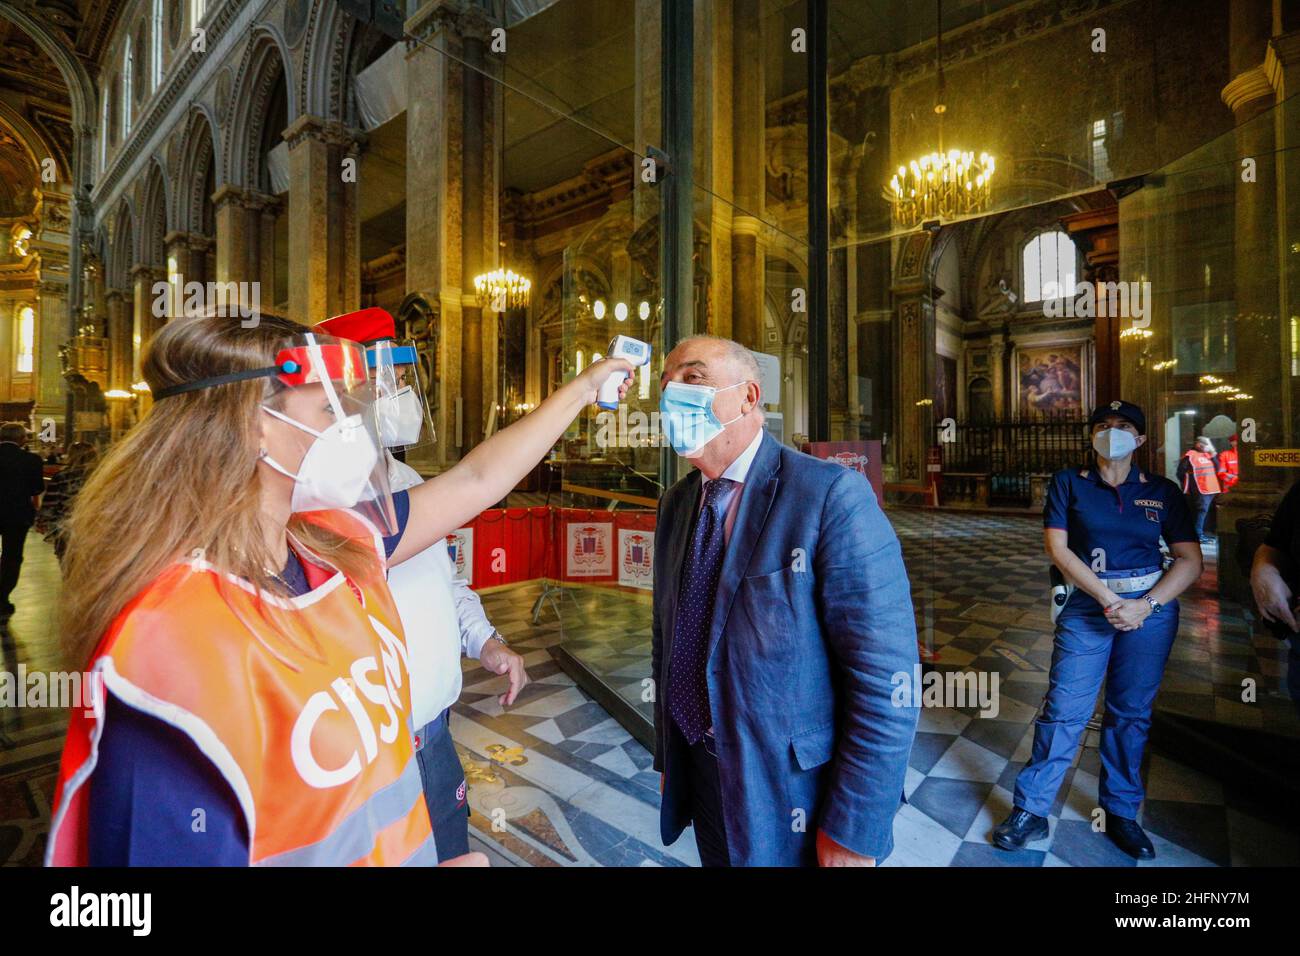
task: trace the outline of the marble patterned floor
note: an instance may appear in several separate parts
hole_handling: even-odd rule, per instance
[[[580,689],[576,687],[543,650],[560,640],[584,648],[612,644],[592,665],[621,676],[615,685],[631,695],[641,687],[634,650],[646,613],[637,597],[585,587],[561,604],[563,623],[547,612],[540,627],[531,625],[532,606],[541,588],[532,584],[499,590],[484,597],[491,618],[526,658],[537,684],[526,689],[523,702],[504,713],[495,699],[505,684],[466,663],[465,691],[452,728],[465,766],[495,763],[504,746],[520,764],[510,767],[531,789],[556,790],[554,812],[564,815],[579,841],[584,841],[588,805],[621,806],[607,822],[636,821],[622,828],[627,838],[610,847],[607,831],[598,827],[586,849],[603,865],[663,865],[665,851],[656,839],[657,775],[647,771],[651,756]],[[895,820],[896,849],[886,866],[1136,866],[1092,828],[1091,814],[1097,803],[1098,732],[1091,728],[1052,811],[1050,836],[1015,854],[997,850],[987,842],[991,828],[1010,811],[1014,778],[1029,754],[1041,682],[1005,682],[998,716],[984,719],[972,708],[926,708],[923,712],[904,787],[909,801]],[[1144,769],[1149,793],[1142,818],[1157,848],[1157,859],[1140,866],[1293,865],[1300,863],[1300,833],[1255,795],[1152,752]],[[571,844],[540,846],[533,832],[526,836],[507,831],[489,826],[496,798],[480,806],[471,770],[470,795],[476,837],[486,846],[500,846],[518,836],[552,865],[574,865],[577,854]]]
[[[1008,689],[1019,684],[1024,698],[1036,706],[1051,660],[1052,632],[1047,604],[1048,572],[1040,519],[893,508],[888,514],[901,540],[910,578],[920,641],[933,652],[933,663],[940,671],[973,669],[999,672]],[[1300,738],[1300,719],[1285,690],[1286,647],[1266,632],[1254,633],[1251,611],[1217,594],[1218,557],[1214,545],[1206,548],[1206,572],[1180,600],[1180,629],[1156,702],[1156,709],[1203,720]],[[1242,703],[1242,681],[1254,680],[1258,699],[1252,704]]]
[[[658,837],[658,777],[644,748],[562,672],[547,649],[560,641],[580,655],[593,652],[627,698],[638,705],[648,662],[648,609],[643,596],[579,588],[560,602],[562,623],[548,606],[535,627],[531,611],[541,586],[535,582],[485,594],[489,615],[525,657],[533,682],[506,712],[495,702],[504,682],[466,660],[463,697],[453,712],[452,732],[468,777],[473,845],[487,852],[496,866],[692,866],[699,861],[689,830],[675,846],[663,848]],[[1020,592],[1043,581],[1036,525],[1023,519],[894,511],[890,515],[903,541],[923,634],[930,638],[939,667],[970,668],[1005,662],[1002,706],[996,718],[980,718],[971,709],[924,709],[906,780],[907,801],[895,821],[896,850],[885,865],[972,866],[1001,865],[1059,866],[1134,865],[1090,828],[1099,771],[1095,731],[1090,731],[1053,811],[1049,837],[1014,855],[992,849],[987,834],[1010,807],[1012,783],[1030,748],[1034,710],[1042,693],[1050,636],[1041,602]],[[1153,751],[1144,770],[1149,792],[1142,819],[1159,851],[1151,866],[1295,864],[1300,861],[1300,834],[1261,800],[1229,781],[1216,780]],[[66,715],[58,710],[0,709],[0,863],[36,866],[41,858]],[[0,634],[3,670],[52,668],[57,660],[52,617],[59,586],[57,566],[47,544],[32,536],[15,602],[20,609]],[[1179,685],[1171,693],[1195,693],[1217,708],[1216,656],[1224,645],[1250,641],[1253,672],[1278,683],[1265,664],[1268,649],[1234,627],[1245,612],[1216,606],[1211,586],[1204,583],[1186,601],[1176,661],[1210,688]]]

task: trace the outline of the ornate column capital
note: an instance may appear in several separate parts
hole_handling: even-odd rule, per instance
[[[366,136],[362,131],[349,127],[339,121],[327,120],[308,114],[304,114],[296,119],[284,132],[283,136],[291,151],[306,139],[311,138],[332,146],[338,146],[351,151],[365,144]]]
[[[1243,107],[1265,96],[1272,98],[1274,94],[1274,88],[1262,64],[1241,73],[1226,85],[1221,92],[1221,100],[1235,113]]]
[[[157,268],[149,264],[140,263],[133,265],[129,271],[129,274],[133,281],[140,281],[142,278],[146,281],[156,281],[166,279],[166,271]]]
[[[227,205],[232,204],[243,206],[245,202],[245,191],[241,188],[231,184],[225,184],[218,188],[211,198],[215,210],[219,210]]]
[[[487,17],[485,11],[468,5],[462,0],[429,0],[405,22],[404,29],[407,35],[422,43],[437,35],[450,33],[460,37],[470,36],[485,40],[489,38],[491,29],[497,25]]]
[[[1300,63],[1300,30],[1272,37],[1267,47],[1263,69],[1270,84],[1275,91],[1284,95],[1284,74],[1286,69]]]
[[[228,184],[223,186],[214,193],[212,199],[215,208],[219,210],[227,205],[235,205],[245,209],[257,211],[278,205],[281,201],[276,197],[255,190],[242,188]],[[189,242],[194,249],[197,241],[207,243],[211,241],[206,237],[184,232],[168,233],[164,240],[167,245],[174,240]]]

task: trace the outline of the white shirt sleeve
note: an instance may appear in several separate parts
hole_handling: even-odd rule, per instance
[[[483,646],[496,630],[487,618],[479,596],[466,581],[458,577],[453,577],[452,581],[455,604],[460,630],[462,648],[465,655],[474,659],[478,659]]]

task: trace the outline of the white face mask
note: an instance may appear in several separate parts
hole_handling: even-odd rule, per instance
[[[363,424],[361,416],[355,414],[334,422],[321,433],[271,408],[262,406],[267,413],[314,436],[296,474],[289,471],[263,452],[262,457],[270,467],[295,481],[290,508],[293,513],[353,507],[361,501],[379,457],[379,450]]]
[[[381,441],[386,447],[400,447],[414,444],[419,440],[423,423],[423,409],[418,395],[411,386],[406,386],[395,393],[378,399],[376,403],[376,409],[380,427]]]
[[[1132,433],[1124,429],[1116,428],[1110,428],[1097,432],[1093,437],[1093,448],[1100,457],[1107,460],[1115,460],[1122,459],[1133,452],[1137,446],[1137,439]]]

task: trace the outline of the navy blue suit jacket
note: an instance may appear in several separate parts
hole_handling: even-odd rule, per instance
[[[911,675],[918,658],[912,603],[899,543],[867,480],[853,470],[794,451],[765,435],[750,468],[725,555],[712,621],[707,677],[716,741],[726,835],[731,865],[815,865],[815,838],[818,828],[850,850],[882,860],[893,849],[892,823],[902,797],[904,778],[919,714],[915,708],[893,706],[891,677],[899,671]],[[664,493],[659,504],[654,562],[653,675],[655,680],[656,770],[666,773],[661,810],[661,833],[665,844],[672,844],[691,821],[687,744],[669,715],[667,693],[680,574],[687,557],[701,489],[701,474],[694,470]]]

